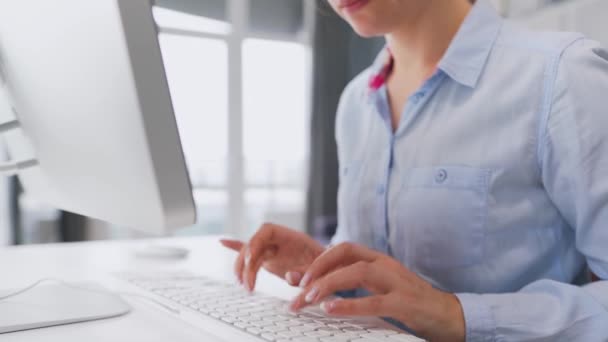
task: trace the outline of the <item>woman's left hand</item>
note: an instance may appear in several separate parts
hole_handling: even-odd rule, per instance
[[[370,316],[389,317],[395,319],[409,327],[420,336],[431,341],[465,341],[465,320],[460,303],[456,296],[436,289],[392,258],[359,245],[344,243],[327,250],[313,262],[302,279],[300,286],[305,288],[292,304],[292,310],[298,310],[307,305],[322,303],[321,307],[327,314],[337,316]],[[339,291],[349,290],[363,288],[369,291],[372,295],[367,297],[354,299],[336,299],[322,302],[327,298]]]

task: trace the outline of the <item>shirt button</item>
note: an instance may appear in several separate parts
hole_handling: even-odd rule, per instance
[[[443,183],[447,180],[448,174],[446,170],[444,169],[439,169],[436,174],[435,177],[435,181],[438,183]]]
[[[424,94],[422,93],[417,93],[413,95],[412,100],[413,103],[418,103],[424,96]]]

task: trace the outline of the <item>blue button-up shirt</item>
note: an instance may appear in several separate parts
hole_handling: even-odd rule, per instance
[[[382,71],[386,56],[380,56],[375,64],[351,82],[344,93],[338,111],[336,132],[340,163],[339,227],[333,242],[349,241],[365,245],[393,256],[436,287],[457,294],[465,313],[467,341],[575,340],[588,341],[608,341],[608,281],[589,283],[588,269],[602,279],[608,279],[608,51],[578,34],[532,32],[502,19],[486,0],[478,0],[439,65],[437,72],[407,101],[398,130],[392,131],[386,86],[370,90],[370,79]]]

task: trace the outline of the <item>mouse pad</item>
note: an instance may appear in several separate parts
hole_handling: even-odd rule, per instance
[[[106,293],[102,287],[93,287],[89,285],[79,285],[71,286],[67,284],[41,284],[19,295],[0,301],[0,334],[39,328],[110,318],[130,313],[131,307],[117,295]],[[13,291],[1,291],[7,294]]]

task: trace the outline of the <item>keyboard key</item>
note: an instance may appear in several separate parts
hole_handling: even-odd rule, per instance
[[[289,319],[281,316],[274,315],[272,316],[267,316],[262,319],[265,320],[273,322],[277,322],[286,321]]]
[[[321,331],[325,331],[330,333],[335,334],[343,332],[344,331],[335,328],[327,327],[322,327],[316,330]]]
[[[348,326],[350,327],[346,327],[339,330],[341,330],[345,332],[360,332],[364,333],[367,332],[366,330],[360,327],[352,326]]]
[[[272,325],[274,325],[274,323],[266,321],[260,320],[258,321],[254,321],[249,323],[252,325],[258,327],[264,327]]]
[[[343,337],[334,336],[330,337],[324,337],[320,338],[321,342],[349,342],[353,339],[350,337]]]
[[[322,318],[323,316],[318,315],[313,313],[308,312],[304,312],[298,315],[301,316],[299,317],[314,319]]]
[[[309,332],[305,332],[304,335],[310,337],[317,337],[317,338],[321,337],[325,337],[333,335],[329,332],[325,331],[311,331]]]
[[[314,327],[304,326],[293,326],[295,327],[290,327],[289,330],[294,331],[301,332],[314,331],[315,329]]]
[[[278,339],[277,336],[271,333],[262,333],[261,336],[264,339],[268,341],[274,341]]]
[[[229,323],[235,323],[237,320],[233,317],[227,316],[225,316],[220,319],[223,321]]]
[[[355,327],[362,329],[370,329],[375,328],[378,326],[368,323],[359,323],[355,324],[349,324],[352,325]]]
[[[287,339],[295,337],[303,336],[304,335],[300,332],[287,330],[287,331],[278,332],[277,335],[278,336],[282,338],[286,338]]]
[[[261,319],[275,315],[275,313],[266,311],[260,312],[255,312],[241,311],[244,313],[248,313],[250,316],[255,317],[261,320]]]
[[[369,332],[374,333],[378,333],[386,335],[393,335],[398,334],[398,332],[393,330],[378,328],[371,328],[366,330]]]
[[[312,337],[298,337],[291,340],[293,342],[318,342],[319,340],[319,339]]]
[[[319,323],[330,324],[338,324],[342,323],[340,320],[331,318],[316,318],[313,320]]]
[[[385,341],[388,335],[383,334],[379,333],[363,333],[359,336],[362,338],[376,339]]]
[[[262,333],[262,330],[260,328],[256,327],[249,327],[245,329],[247,330],[246,331],[253,334],[258,335]]]
[[[353,332],[339,332],[337,333],[333,333],[332,335],[336,337],[341,337],[347,339],[352,339],[357,338],[361,335],[359,333]]]
[[[340,324],[329,324],[326,326],[338,329],[346,329],[353,328],[353,326],[351,325],[346,324],[342,323],[338,323]]]
[[[273,323],[278,326],[288,327],[299,326],[300,324],[301,323],[290,321],[281,321]]]
[[[288,328],[274,325],[269,325],[271,326],[266,326],[262,329],[265,331],[271,332],[275,333],[284,331],[288,331]]]
[[[238,321],[234,323],[234,327],[235,326],[241,329],[245,329],[249,327],[253,327],[249,324],[244,322]]]
[[[423,342],[425,341],[412,335],[400,334],[398,335],[392,335],[387,338],[387,342]]]
[[[318,324],[313,321],[314,320],[303,318],[294,318],[296,319],[292,319],[292,321],[297,322],[303,325],[304,324]]]
[[[197,310],[202,313],[205,314],[209,314],[211,311],[212,310],[205,307],[199,307]]]

